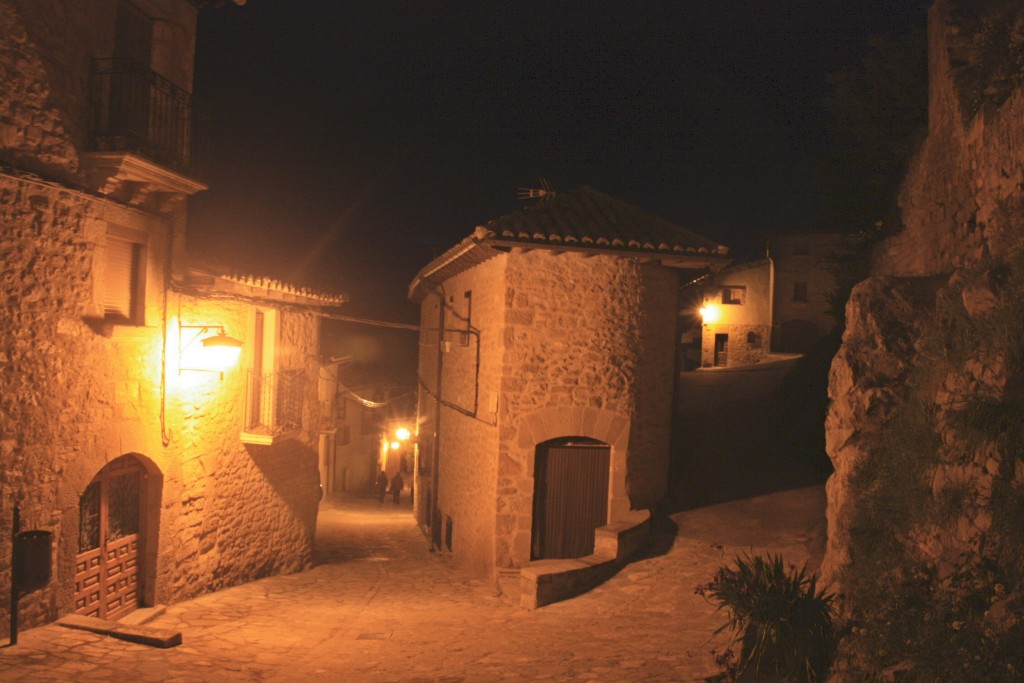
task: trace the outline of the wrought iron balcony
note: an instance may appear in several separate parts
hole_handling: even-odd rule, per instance
[[[90,140],[94,151],[131,152],[185,175],[190,175],[193,170],[190,146],[192,121],[191,96],[160,75],[128,59],[108,58],[94,60],[91,77],[91,123]]]
[[[305,373],[301,370],[284,370],[274,373],[254,373],[251,369],[248,373],[243,441],[254,443],[272,443],[279,438],[284,438],[301,428],[305,385]]]

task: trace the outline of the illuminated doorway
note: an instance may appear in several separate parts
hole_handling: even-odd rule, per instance
[[[728,366],[728,348],[729,334],[715,334],[714,341],[714,367],[724,367]]]
[[[141,462],[133,455],[124,455],[108,463],[93,479],[80,497],[78,547],[75,565],[75,611],[79,614],[108,619],[116,619],[138,608],[142,602],[143,593],[145,530],[143,520],[146,472]]]
[[[584,437],[552,440],[538,445],[536,451],[531,560],[581,557],[594,553],[594,529],[608,524],[608,509],[610,458],[610,445]]]

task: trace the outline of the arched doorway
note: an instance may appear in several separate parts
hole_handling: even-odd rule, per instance
[[[536,449],[531,560],[581,557],[594,553],[594,529],[608,524],[610,455],[610,445],[596,440],[581,437],[556,439],[539,444]]]
[[[138,608],[142,601],[145,572],[144,564],[146,541],[145,515],[146,503],[146,470],[141,461],[133,455],[124,455],[110,462],[97,474],[86,488],[79,500],[79,528],[75,570],[75,611],[79,614],[108,619],[116,619]]]

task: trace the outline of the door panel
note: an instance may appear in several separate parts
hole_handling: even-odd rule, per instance
[[[610,447],[601,444],[542,445],[538,447],[535,471],[534,520],[531,559],[575,558],[591,554],[594,549],[594,529],[607,524],[607,518]]]
[[[133,456],[123,456],[105,466],[87,488],[80,500],[79,552],[76,557],[75,598],[75,613],[102,618],[115,619],[138,608],[140,600],[140,550],[143,538],[141,524],[144,473],[141,464]]]

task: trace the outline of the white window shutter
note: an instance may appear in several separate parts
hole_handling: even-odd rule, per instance
[[[137,287],[139,246],[131,241],[108,236],[106,252],[104,296],[103,300],[105,316],[131,320],[134,313],[134,297]]]

